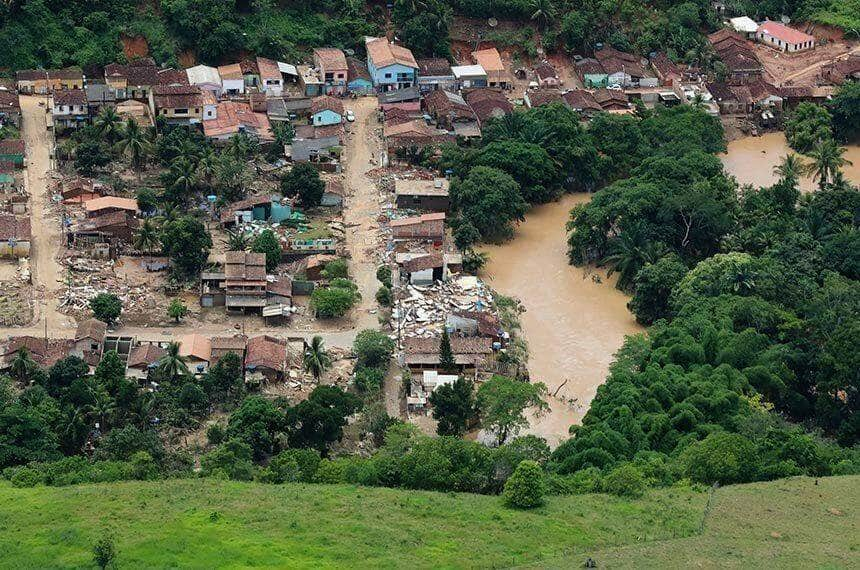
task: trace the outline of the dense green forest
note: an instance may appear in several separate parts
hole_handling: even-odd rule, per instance
[[[91,0],[11,0],[0,4],[0,69],[100,65],[124,59],[122,38],[145,38],[151,56],[160,64],[176,65],[181,55],[189,56],[185,60],[216,64],[249,54],[294,61],[308,55],[310,48],[329,45],[362,51],[362,36],[383,33],[387,19],[384,3],[359,0]],[[394,0],[390,23],[398,38],[420,55],[450,56],[449,34],[455,15],[483,19],[491,17],[521,21],[540,32],[541,46],[550,51],[558,49],[588,53],[600,42],[644,54],[663,49],[676,59],[707,64],[712,58],[703,35],[720,24],[709,0]],[[738,1],[728,2],[729,13],[776,18],[783,14],[838,26],[855,36],[860,28],[858,0]],[[533,56],[534,40],[500,35],[494,40],[518,47]]]

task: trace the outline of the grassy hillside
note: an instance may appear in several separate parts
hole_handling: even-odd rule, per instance
[[[661,490],[634,502],[598,495],[550,499],[546,508],[531,512],[516,512],[501,507],[498,497],[447,494],[342,486],[290,485],[278,486],[199,480],[21,489],[0,485],[0,568],[36,568],[89,566],[92,544],[109,528],[115,536],[119,567],[219,567],[228,566],[309,567],[491,567],[535,564],[578,568],[589,555],[605,566],[740,564],[754,559],[774,563],[792,560],[790,566],[845,566],[857,547],[860,477],[822,479],[817,487],[810,478],[718,490],[702,536],[697,536],[708,495],[687,490]]]

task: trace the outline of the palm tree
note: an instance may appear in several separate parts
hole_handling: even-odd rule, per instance
[[[113,107],[104,106],[101,110],[95,120],[94,125],[98,131],[106,140],[112,146],[121,136],[122,123],[121,119]]]
[[[197,170],[195,164],[188,160],[183,158],[177,158],[172,163],[170,169],[170,176],[173,180],[171,186],[174,192],[174,197],[179,199],[181,203],[190,195],[197,184],[198,180]]]
[[[555,11],[553,6],[551,0],[531,0],[531,10],[532,12],[531,19],[537,21],[542,28],[546,28],[554,16]]]
[[[134,248],[138,251],[146,252],[151,255],[151,253],[160,243],[158,231],[153,221],[149,219],[145,219],[134,236],[133,244]]]
[[[130,156],[132,166],[137,172],[138,179],[140,179],[140,172],[145,163],[149,148],[149,144],[144,133],[133,119],[129,118],[125,125],[122,133],[122,137],[115,147],[123,154],[128,153]]]
[[[184,357],[179,354],[180,346],[178,342],[170,342],[167,347],[166,352],[158,362],[158,371],[162,373],[170,379],[175,380],[181,376],[188,375],[189,373]]]
[[[235,231],[227,230],[227,238],[223,241],[228,251],[246,251],[250,245],[251,239],[251,235],[246,232]]]
[[[773,173],[778,176],[782,180],[796,183],[799,177],[806,169],[806,165],[798,154],[790,153],[784,156],[779,164],[773,168]]]
[[[207,187],[212,187],[212,180],[218,168],[218,157],[212,149],[207,147],[199,161],[197,167],[199,177],[204,181]]]
[[[21,383],[28,383],[37,366],[36,362],[32,359],[27,348],[21,347],[17,352],[15,357],[10,364],[10,376],[15,380]]]
[[[305,372],[310,372],[317,381],[319,380],[322,375],[331,365],[331,360],[325,350],[323,338],[317,335],[313,337],[311,342],[305,352],[303,362],[303,367]]]
[[[818,181],[820,189],[825,189],[828,183],[832,181],[844,166],[849,166],[853,163],[843,157],[846,148],[839,147],[835,141],[828,139],[819,142],[808,155],[812,161],[806,168],[806,172],[812,176],[814,180]]]
[[[629,289],[637,272],[647,264],[656,262],[662,254],[664,249],[661,244],[648,240],[640,226],[633,225],[609,243],[609,254],[602,259],[600,264],[609,266],[608,275],[619,273],[617,288],[624,290]]]
[[[116,403],[104,389],[90,390],[90,392],[94,400],[84,408],[89,419],[96,419],[99,423],[99,429],[104,431],[114,417],[117,411],[117,407]]]

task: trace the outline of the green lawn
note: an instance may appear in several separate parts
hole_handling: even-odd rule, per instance
[[[860,503],[860,476],[820,479],[817,486],[808,478],[725,488],[715,492],[703,535],[699,535],[708,494],[682,489],[655,490],[642,500],[628,501],[601,495],[550,498],[546,507],[526,513],[502,508],[498,497],[342,486],[300,485],[271,486],[207,480],[126,483],[53,488],[16,489],[0,482],[0,568],[90,567],[92,545],[107,528],[115,535],[119,568],[204,568],[227,567],[314,568],[482,568],[527,565],[566,568],[580,567],[589,555],[602,567],[847,567],[860,558]]]

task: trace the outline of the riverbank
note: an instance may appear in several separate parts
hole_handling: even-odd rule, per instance
[[[604,271],[568,265],[565,223],[573,206],[590,200],[590,194],[567,194],[556,202],[533,207],[511,241],[498,246],[486,246],[481,249],[491,256],[481,275],[498,293],[519,298],[527,311],[521,316],[523,337],[528,341],[530,354],[529,367],[532,381],[545,383],[551,395],[558,390],[557,397],[549,397],[550,411],[541,418],[531,418],[528,432],[545,438],[552,447],[567,438],[569,427],[580,422],[600,385],[604,382],[615,353],[622,344],[625,336],[643,331],[625,305],[629,298],[614,287],[614,279],[607,279]]]

